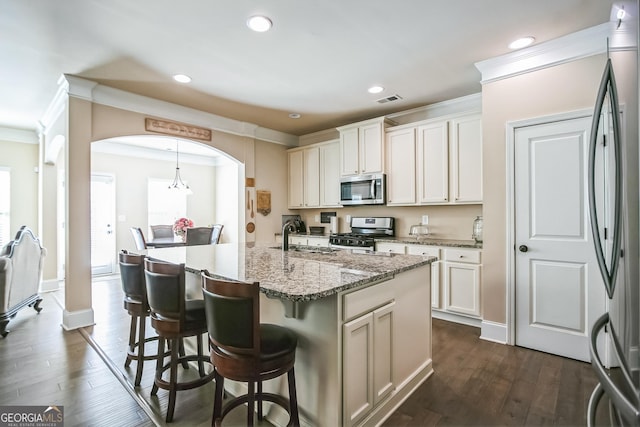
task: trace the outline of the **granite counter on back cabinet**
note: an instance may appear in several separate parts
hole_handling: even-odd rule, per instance
[[[343,291],[360,287],[391,278],[395,275],[434,262],[436,258],[411,255],[379,254],[373,253],[366,254],[355,253],[350,250],[320,250],[316,248],[305,250],[284,252],[279,248],[262,244],[251,246],[244,244],[219,244],[215,245],[188,246],[177,248],[150,249],[146,252],[150,257],[173,263],[184,263],[188,271],[198,274],[205,269],[214,275],[226,279],[260,283],[261,291],[268,296],[293,301],[309,301],[327,297]]]
[[[382,238],[376,239],[376,242],[401,243],[406,244],[422,245],[446,247],[452,247],[476,249],[482,249],[482,242],[479,243],[474,240],[441,239],[437,239],[429,238],[418,241],[416,238],[408,237],[397,237],[393,238]]]

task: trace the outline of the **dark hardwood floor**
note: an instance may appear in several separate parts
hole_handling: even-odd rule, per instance
[[[156,398],[150,395],[154,372],[154,362],[146,361],[141,388],[134,388],[135,362],[128,368],[124,368],[129,327],[129,318],[122,304],[122,293],[118,278],[104,278],[93,281],[93,296],[96,326],[68,332],[61,329],[62,310],[57,300],[64,301],[64,290],[43,294],[43,311],[38,315],[31,309],[22,310],[9,325],[11,332],[5,339],[0,339],[0,377],[2,381],[0,405],[64,405],[65,426],[143,426],[163,425],[168,396],[166,391],[160,390]],[[541,425],[586,426],[586,408],[589,395],[597,381],[589,364],[534,351],[480,340],[479,329],[434,319],[433,326],[433,356],[435,373],[383,424],[388,427],[417,426],[519,426]],[[210,426],[213,383],[198,389],[179,392],[173,426]],[[244,425],[244,412],[239,407],[224,425]],[[599,412],[599,420],[606,421]]]

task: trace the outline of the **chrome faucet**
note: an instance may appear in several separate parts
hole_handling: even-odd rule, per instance
[[[289,250],[289,232],[295,232],[296,230],[295,226],[291,220],[287,220],[283,226],[282,232],[283,236],[282,248],[283,252]]]

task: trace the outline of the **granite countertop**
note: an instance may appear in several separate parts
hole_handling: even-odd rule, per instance
[[[372,253],[367,254],[355,253],[350,250],[332,250],[314,247],[299,247],[299,251],[284,252],[274,245],[258,244],[253,245],[242,243],[178,247],[174,248],[147,249],[147,256],[173,263],[184,263],[187,271],[198,274],[205,269],[215,276],[226,279],[260,283],[260,289],[266,296],[293,301],[310,301],[330,296],[342,291],[366,285],[390,278],[397,274],[432,263],[436,258],[427,256]]]
[[[419,241],[413,237],[391,237],[389,238],[382,238],[376,239],[376,242],[384,242],[408,244],[425,245],[433,246],[452,247],[467,248],[482,249],[482,242],[478,243],[474,240],[439,239],[429,238],[423,239]]]

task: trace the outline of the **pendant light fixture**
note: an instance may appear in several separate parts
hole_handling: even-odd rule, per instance
[[[189,195],[193,193],[189,186],[183,182],[180,175],[179,160],[179,155],[178,140],[176,140],[176,168],[175,177],[172,183],[167,187],[171,190],[175,190],[182,191],[186,194]]]

